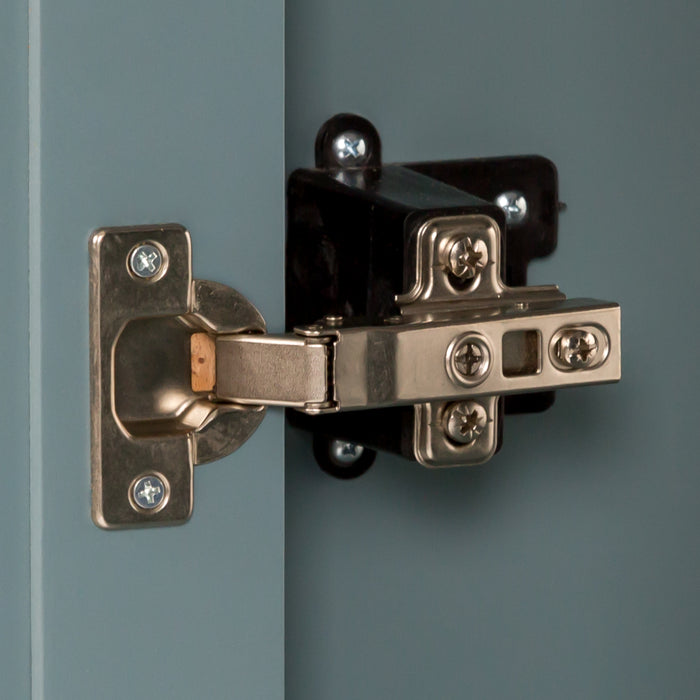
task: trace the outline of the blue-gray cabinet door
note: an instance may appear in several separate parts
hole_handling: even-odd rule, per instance
[[[354,482],[335,481],[315,468],[307,437],[289,429],[287,463],[287,700],[545,699],[696,698],[700,695],[700,472],[698,456],[699,229],[700,9],[694,2],[491,0],[454,1],[298,0],[287,6],[287,169],[312,164],[314,133],[325,119],[341,110],[362,113],[379,128],[386,162],[540,153],[556,162],[567,212],[561,217],[558,250],[532,267],[529,283],[558,283],[570,297],[589,295],[622,303],[622,383],[560,392],[553,408],[544,414],[506,417],[503,449],[489,464],[472,469],[429,471],[401,459],[381,456],[367,474]]]
[[[4,505],[0,510],[0,545],[2,549],[0,615],[0,697],[11,699],[238,698],[283,698],[283,571],[284,515],[282,415],[270,415],[251,442],[230,458],[195,470],[195,515],[183,527],[109,532],[98,529],[90,519],[88,288],[88,235],[96,227],[177,221],[189,227],[194,239],[194,277],[227,282],[255,301],[272,329],[282,330],[284,198],[283,93],[283,1],[217,0],[206,2],[83,0],[9,0],[0,11],[3,162],[0,175],[3,211],[2,320],[3,384],[2,432]]]

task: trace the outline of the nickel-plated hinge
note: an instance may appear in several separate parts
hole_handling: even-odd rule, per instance
[[[109,528],[183,522],[192,510],[192,466],[220,458],[238,448],[259,426],[268,405],[293,408],[301,427],[317,431],[329,442],[397,451],[431,468],[486,462],[498,450],[505,397],[531,396],[535,407],[549,404],[550,391],[564,387],[617,381],[620,377],[620,310],[618,304],[587,299],[567,300],[556,286],[534,287],[506,285],[505,234],[509,224],[501,208],[411,169],[379,165],[377,134],[357,118],[347,126],[347,114],[322,129],[321,158],[340,153],[342,132],[364,134],[367,159],[363,167],[325,167],[291,176],[288,262],[298,266],[299,246],[318,246],[323,263],[338,270],[336,288],[321,276],[317,300],[305,300],[305,290],[292,289],[289,318],[295,326],[287,334],[267,335],[263,318],[246,298],[222,284],[192,279],[190,234],[179,225],[101,229],[91,237],[92,458],[93,516],[98,525]],[[329,220],[341,212],[343,201],[366,225],[370,240],[356,227],[354,262],[358,288],[328,252],[351,254],[352,240],[323,251],[328,239],[344,237],[343,224],[334,230]],[[388,250],[397,250],[396,240],[376,242],[377,229],[390,236],[395,227],[401,246],[394,270],[376,273]],[[309,206],[299,207],[300,186],[305,198],[330,201],[308,226]],[[335,455],[339,470],[356,459]],[[310,311],[305,324],[296,323],[304,308]],[[306,270],[314,281],[313,254]],[[521,254],[524,266],[534,255]]]

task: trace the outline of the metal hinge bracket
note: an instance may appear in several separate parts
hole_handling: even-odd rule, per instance
[[[293,289],[289,295],[293,329],[287,334],[267,335],[263,317],[243,295],[221,284],[192,279],[190,234],[179,224],[101,229],[91,236],[91,362],[93,519],[103,528],[179,523],[190,517],[193,500],[193,466],[226,456],[249,438],[261,422],[267,406],[291,407],[301,426],[373,447],[393,449],[431,468],[475,464],[488,460],[499,448],[504,397],[542,394],[562,387],[613,382],[620,378],[620,310],[618,304],[587,299],[568,300],[556,287],[511,286],[505,283],[504,235],[507,225],[500,209],[480,200],[463,201],[448,188],[411,169],[360,168],[302,172],[291,180],[332,199],[328,216],[335,216],[342,198],[373,199],[372,212],[383,232],[394,227],[403,240],[399,274],[358,270],[360,259],[376,271],[378,264],[356,240],[358,289],[348,285],[339,270],[339,291],[319,290],[320,304]],[[429,190],[431,204],[420,210],[410,204],[410,216],[383,220],[378,213],[389,197],[404,203],[414,188]],[[315,241],[307,225],[294,217],[293,192],[289,235],[293,262],[295,240]],[[295,323],[305,308],[310,309],[304,326]],[[387,259],[380,246],[373,243],[378,259]],[[372,191],[368,178],[383,185]],[[378,141],[369,152],[378,158]]]
[[[433,282],[407,300],[403,314],[380,326],[355,326],[338,318],[324,319],[285,335],[266,335],[263,318],[242,295],[220,284],[191,279],[190,238],[184,227],[168,226],[102,230],[92,235],[92,306],[93,516],[102,527],[179,522],[188,519],[192,506],[192,466],[220,458],[238,448],[257,428],[268,405],[292,407],[308,415],[374,409],[404,405],[415,406],[414,458],[428,467],[479,463],[491,457],[497,447],[498,395],[614,381],[620,378],[619,306],[587,300],[565,300],[556,288],[510,289],[493,276],[500,292],[470,305],[460,301],[453,312],[445,309],[445,293]],[[444,222],[433,222],[424,229],[436,252],[461,224],[484,226],[471,234],[474,241],[486,241],[493,260],[486,269],[493,270],[497,259],[491,221],[453,220],[443,229]],[[141,278],[129,268],[129,259],[145,245],[160,250],[162,268],[157,277]],[[586,358],[563,341],[582,337],[590,344]],[[429,278],[437,269],[426,263],[423,271]],[[445,411],[459,409],[452,419]]]

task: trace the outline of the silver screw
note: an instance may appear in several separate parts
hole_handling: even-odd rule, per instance
[[[565,365],[574,369],[583,369],[591,366],[596,359],[598,352],[598,341],[595,335],[589,331],[578,329],[569,329],[562,332],[556,344],[555,350],[558,359]]]
[[[443,418],[443,427],[446,434],[452,441],[462,444],[469,444],[475,442],[487,425],[488,417],[486,410],[481,404],[474,401],[467,401],[453,404],[446,408]]]
[[[143,279],[149,279],[154,277],[159,274],[163,265],[163,257],[159,248],[153,244],[147,243],[143,243],[134,248],[131,252],[129,258],[129,266],[132,273],[136,276]]]
[[[476,334],[469,334],[453,342],[448,349],[447,360],[451,376],[461,383],[473,385],[482,382],[489,373],[491,365],[489,348],[484,339]]]
[[[505,212],[507,224],[518,224],[523,222],[527,215],[527,201],[522,192],[516,191],[506,191],[499,195],[495,200],[495,204],[501,208]]]
[[[138,479],[134,484],[132,488],[132,494],[134,502],[141,508],[147,510],[152,510],[158,508],[162,503],[166,495],[166,487],[164,482],[160,477],[153,475],[148,475]]]
[[[453,242],[449,249],[448,258],[448,268],[452,274],[461,279],[472,279],[484,269],[488,261],[488,249],[485,243],[481,239],[474,242],[466,236]]]
[[[358,131],[346,131],[338,135],[332,142],[332,150],[337,162],[342,166],[349,167],[360,165],[364,163],[368,154],[367,143],[364,137]]]
[[[330,455],[333,460],[342,465],[350,465],[357,461],[362,455],[364,451],[364,447],[358,444],[346,441],[336,439],[331,442],[330,447]]]

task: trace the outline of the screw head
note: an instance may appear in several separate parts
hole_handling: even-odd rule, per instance
[[[332,459],[341,465],[349,465],[355,463],[361,457],[364,452],[364,447],[358,444],[346,441],[336,439],[331,442],[329,449],[330,455]]]
[[[155,277],[161,272],[164,263],[163,256],[160,249],[156,245],[149,243],[143,243],[136,246],[131,252],[128,260],[130,272],[137,277],[143,279],[150,279]]]
[[[332,143],[332,150],[335,158],[339,165],[346,167],[351,167],[360,165],[365,162],[368,155],[368,149],[366,140],[358,131],[345,131],[335,137]]]
[[[158,508],[163,504],[167,493],[165,479],[152,474],[141,477],[134,482],[132,488],[132,495],[133,501],[140,509],[149,510],[154,510]]]
[[[447,436],[456,443],[463,444],[470,444],[476,441],[486,427],[488,420],[488,415],[485,408],[479,403],[475,401],[465,401],[449,405],[445,410],[443,417],[443,428]]]
[[[504,192],[495,199],[495,204],[505,211],[507,224],[518,224],[523,222],[526,218],[528,209],[527,205],[527,201],[523,193],[514,190]]]
[[[598,340],[594,334],[586,330],[578,329],[570,329],[562,331],[555,347],[556,357],[565,365],[574,369],[584,369],[589,367],[596,361],[599,348]]]
[[[474,278],[485,268],[488,261],[488,250],[486,244],[481,240],[477,240],[473,242],[470,238],[466,236],[453,242],[449,249],[447,258],[449,271],[460,279],[466,280]]]
[[[491,368],[491,353],[485,338],[477,334],[468,334],[453,341],[448,349],[447,356],[447,368],[450,375],[456,382],[469,385],[474,385],[483,381],[489,373]]]

